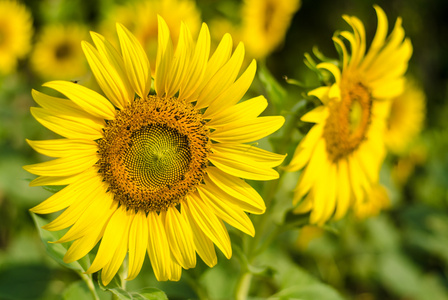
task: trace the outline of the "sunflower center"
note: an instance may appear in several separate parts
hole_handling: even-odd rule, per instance
[[[329,108],[330,112],[325,124],[323,133],[326,143],[326,149],[330,160],[335,162],[351,153],[358,148],[362,141],[366,138],[366,134],[370,123],[372,98],[370,93],[366,87],[359,82],[353,84],[343,86],[342,91],[341,99],[331,99],[329,103]]]
[[[60,60],[70,56],[72,51],[72,47],[68,44],[66,43],[62,43],[56,47],[55,52],[55,57]]]
[[[146,99],[138,98],[122,111],[118,111],[115,120],[109,121],[104,129],[104,138],[98,141],[100,159],[98,163],[100,172],[105,180],[109,185],[109,190],[116,200],[130,209],[159,212],[179,203],[185,196],[191,190],[202,181],[208,161],[207,156],[210,147],[208,137],[208,130],[204,125],[201,115],[190,104],[180,101],[176,98],[169,99],[150,96]]]

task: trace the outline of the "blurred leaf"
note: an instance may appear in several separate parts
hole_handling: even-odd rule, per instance
[[[83,281],[78,281],[73,283],[67,288],[66,288],[62,295],[62,299],[66,300],[93,299],[93,297],[90,291],[86,285]]]
[[[16,265],[4,268],[0,271],[0,299],[40,299],[49,285],[51,278],[51,270],[47,267],[43,265]]]
[[[158,300],[168,300],[168,298],[164,292],[156,288],[144,288],[144,289],[131,293],[133,299],[139,299]]]
[[[260,63],[259,73],[259,79],[263,84],[266,90],[268,98],[277,106],[282,104],[287,95],[286,91],[273,76],[268,69],[264,63]]]
[[[63,258],[66,252],[66,249],[63,244],[57,243],[49,243],[56,241],[62,237],[62,233],[59,231],[53,232],[42,229],[42,227],[48,223],[45,219],[33,213],[31,213],[33,219],[35,223],[42,241],[43,242],[48,254],[54,259],[62,265],[68,268],[76,271],[81,274],[86,271],[85,270],[78,261],[73,262],[68,264],[63,261]]]

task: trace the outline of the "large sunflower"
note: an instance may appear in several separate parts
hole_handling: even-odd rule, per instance
[[[117,25],[121,53],[99,34],[91,33],[96,48],[84,41],[82,47],[93,72],[106,97],[73,82],[57,81],[49,82],[44,85],[66,95],[68,99],[56,98],[33,90],[33,97],[42,108],[31,108],[32,115],[42,124],[66,139],[28,141],[35,151],[59,159],[23,167],[28,171],[39,176],[30,185],[68,185],[60,191],[32,209],[34,213],[46,214],[66,209],[61,215],[44,227],[48,230],[59,230],[70,227],[68,231],[58,242],[73,241],[63,260],[70,263],[83,257],[101,240],[97,255],[87,272],[92,273],[102,269],[102,282],[107,285],[119,268],[125,257],[129,253],[128,279],[132,279],[139,273],[147,250],[157,280],[179,280],[182,268],[193,268],[196,263],[196,252],[211,268],[217,261],[214,244],[230,259],[232,253],[229,236],[223,221],[252,236],[256,232],[246,212],[261,214],[266,209],[263,200],[243,179],[262,180],[277,179],[278,173],[272,169],[283,161],[284,156],[259,149],[253,144],[245,144],[267,136],[282,126],[284,118],[280,116],[258,117],[267,105],[266,98],[259,96],[237,104],[252,82],[256,69],[255,60],[237,80],[244,55],[244,46],[240,44],[232,55],[232,38],[227,34],[209,60],[210,37],[207,25],[203,25],[195,45],[187,27],[182,25],[177,49],[173,50],[168,27],[160,16],[158,46],[154,83],[155,91],[151,90],[151,74],[147,56],[135,37],[123,25]]]
[[[318,64],[317,68],[329,71],[335,79],[334,84],[317,88],[308,94],[318,97],[323,105],[319,106],[302,117],[302,121],[316,123],[298,146],[287,170],[292,171],[303,169],[295,191],[294,204],[298,204],[295,209],[298,214],[311,211],[310,223],[322,224],[333,216],[336,219],[343,217],[350,206],[360,206],[372,193],[372,186],[377,184],[380,168],[385,155],[384,134],[389,99],[402,93],[404,85],[404,74],[407,68],[408,61],[412,53],[412,47],[409,39],[404,39],[404,31],[399,17],[391,34],[386,41],[388,25],[386,16],[382,9],[375,5],[378,18],[378,28],[369,50],[365,54],[366,48],[365,30],[361,21],[355,17],[343,16],[348,24],[353,28],[353,32],[345,31],[336,34],[333,38],[336,46],[343,56],[341,69],[333,64],[325,62]],[[350,56],[342,39],[347,40],[351,48]]]
[[[10,73],[16,68],[17,60],[24,57],[28,53],[31,48],[31,40],[33,32],[33,23],[31,14],[26,7],[26,6],[15,1],[0,1],[0,75]]]

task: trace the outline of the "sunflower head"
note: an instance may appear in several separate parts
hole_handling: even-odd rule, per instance
[[[319,87],[309,92],[309,96],[316,96],[323,104],[304,115],[301,119],[306,122],[316,123],[298,146],[291,162],[287,169],[291,171],[303,169],[294,196],[295,211],[298,213],[311,212],[310,219],[311,223],[322,224],[332,217],[338,219],[345,215],[349,207],[362,207],[364,203],[371,203],[372,188],[378,184],[380,168],[385,156],[384,134],[390,98],[400,94],[404,87],[404,76],[412,51],[410,40],[406,38],[399,17],[391,34],[387,38],[388,24],[384,10],[374,5],[378,18],[377,31],[367,52],[364,24],[357,18],[349,16],[343,17],[353,30],[337,32],[333,38],[336,47],[341,55],[339,64],[324,62],[317,64],[315,69],[323,75],[330,75],[335,79],[330,85]]]
[[[33,116],[43,125],[63,137],[62,139],[28,142],[38,152],[57,159],[24,167],[30,172],[39,176],[30,185],[67,185],[63,189],[32,209],[36,213],[49,213],[65,209],[61,215],[44,227],[48,230],[70,229],[58,242],[73,241],[64,258],[67,263],[78,260],[90,252],[101,239],[96,257],[87,272],[91,273],[101,270],[103,283],[108,285],[128,253],[129,265],[128,279],[134,278],[140,271],[147,251],[157,280],[179,280],[182,268],[187,269],[196,266],[196,253],[211,267],[217,262],[214,244],[230,259],[232,253],[229,236],[224,222],[250,235],[254,235],[254,228],[246,212],[260,215],[265,209],[264,201],[244,179],[269,180],[278,178],[278,173],[272,169],[283,161],[284,156],[259,149],[254,142],[279,129],[285,120],[279,116],[259,116],[267,106],[267,100],[261,96],[238,103],[251,85],[256,69],[255,61],[238,77],[244,57],[244,46],[240,43],[232,54],[233,43],[229,34],[225,35],[214,53],[210,57],[210,36],[207,25],[203,24],[196,42],[187,26],[181,25],[177,48],[173,47],[168,27],[163,18],[158,17],[158,44],[153,83],[149,60],[142,46],[134,35],[122,25],[117,25],[120,49],[116,49],[107,39],[96,33],[92,33],[93,44],[82,42],[82,48],[94,75],[104,95],[72,82],[52,81],[44,85],[65,95],[68,99],[52,97],[33,90],[33,97],[41,107],[31,109]]]
[[[24,57],[31,50],[31,40],[33,33],[33,23],[32,16],[26,6],[15,1],[5,0],[1,0],[0,3],[0,75],[10,73],[16,68],[17,60]]]

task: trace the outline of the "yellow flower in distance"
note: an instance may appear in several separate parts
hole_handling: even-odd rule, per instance
[[[273,52],[283,41],[292,19],[297,10],[300,8],[301,0],[245,0],[242,10],[242,38],[247,48],[248,53],[255,58],[264,58]]]
[[[378,17],[378,28],[369,49],[366,54],[365,30],[361,21],[355,17],[343,16],[354,32],[343,31],[335,35],[333,39],[342,56],[342,68],[327,62],[319,63],[316,67],[330,72],[335,79],[335,83],[312,90],[309,94],[318,97],[323,105],[317,107],[303,116],[302,121],[316,123],[299,144],[287,170],[292,171],[303,169],[296,187],[293,201],[296,213],[310,212],[310,223],[322,224],[332,217],[337,220],[345,215],[349,207],[363,204],[371,194],[372,186],[378,183],[379,171],[385,156],[384,133],[386,122],[388,100],[402,93],[404,85],[404,75],[413,49],[409,40],[404,38],[404,31],[401,25],[401,18],[397,19],[394,29],[387,39],[388,23],[384,11],[376,5],[375,7]],[[348,41],[352,53],[348,52],[343,39]]]
[[[134,278],[140,271],[147,250],[157,280],[179,280],[182,268],[187,269],[196,266],[196,252],[210,268],[217,263],[214,243],[229,259],[232,254],[229,236],[223,221],[252,236],[256,233],[247,213],[262,214],[265,210],[263,199],[242,179],[269,180],[278,178],[278,173],[272,169],[283,161],[284,156],[257,148],[252,142],[267,136],[282,126],[284,118],[280,116],[258,117],[268,104],[262,96],[238,103],[251,84],[256,70],[255,60],[237,79],[244,57],[244,46],[240,43],[232,55],[232,38],[226,34],[214,54],[210,57],[210,36],[207,25],[203,24],[196,43],[187,27],[182,24],[177,49],[173,48],[167,25],[160,16],[158,47],[154,83],[155,91],[151,89],[151,73],[147,56],[138,40],[122,25],[117,25],[121,51],[117,51],[103,36],[92,32],[93,45],[83,41],[82,47],[95,77],[106,97],[80,85],[64,81],[54,81],[43,84],[65,95],[68,99],[56,98],[33,90],[33,97],[42,108],[31,108],[32,115],[44,126],[65,138],[60,140],[28,141],[34,150],[57,159],[23,167],[29,172],[40,176],[30,185],[68,185],[63,189],[32,209],[34,213],[45,214],[65,209],[63,213],[44,228],[53,231],[71,227],[58,242],[74,241],[63,260],[70,263],[86,255],[101,240],[97,255],[87,272],[92,273],[102,269],[102,280],[105,285],[113,278],[127,254],[129,259],[128,279]]]
[[[24,58],[31,48],[31,40],[33,33],[33,23],[31,14],[25,6],[15,1],[0,1],[0,75],[11,73],[16,67],[18,58]]]
[[[386,145],[388,150],[396,154],[404,154],[409,147],[412,141],[416,138],[423,128],[426,110],[425,105],[426,100],[425,95],[421,88],[412,80],[408,80],[403,93],[391,100],[389,114],[387,120],[387,124],[385,138]]]
[[[52,24],[44,27],[39,37],[31,56],[31,63],[32,67],[37,74],[43,78],[48,79],[54,79],[58,78],[67,79],[77,79],[87,73],[87,67],[82,49],[80,47],[80,43],[88,37],[88,31],[84,26],[77,24],[71,24],[67,25],[59,24]]]

